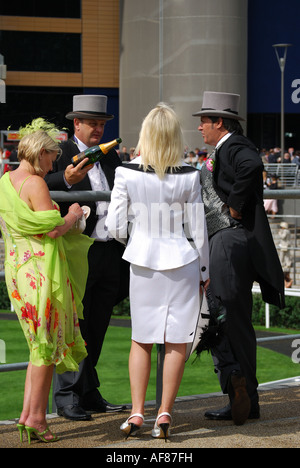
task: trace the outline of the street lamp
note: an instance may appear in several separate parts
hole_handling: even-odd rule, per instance
[[[278,62],[281,72],[281,162],[283,162],[284,156],[284,150],[285,146],[284,141],[285,141],[284,136],[285,138],[284,129],[284,74],[288,47],[292,46],[292,44],[272,44],[275,49],[276,54]]]

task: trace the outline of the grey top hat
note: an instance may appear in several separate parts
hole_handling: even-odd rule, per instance
[[[236,94],[217,92],[205,91],[203,95],[203,102],[201,111],[198,112],[192,115],[195,116],[212,116],[228,118],[238,120],[245,120],[238,115],[239,109],[239,105],[240,95]]]
[[[74,95],[73,98],[73,111],[68,113],[66,116],[67,119],[72,120],[75,118],[90,119],[95,119],[110,120],[114,118],[114,115],[108,114],[107,111],[107,96],[101,95]]]

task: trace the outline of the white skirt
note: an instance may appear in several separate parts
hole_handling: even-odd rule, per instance
[[[151,343],[162,344],[166,342],[171,343],[188,343],[193,341],[200,306],[199,287],[200,277],[199,258],[187,265],[176,269],[161,271],[153,270],[132,264],[130,268],[130,302],[132,326],[132,340],[141,343]]]

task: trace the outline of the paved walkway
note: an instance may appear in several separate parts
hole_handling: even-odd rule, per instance
[[[172,436],[168,442],[152,439],[151,434],[156,412],[155,402],[148,402],[146,406],[145,424],[138,436],[125,441],[119,429],[120,425],[130,414],[129,410],[123,413],[113,414],[95,414],[90,422],[74,423],[58,417],[54,414],[49,416],[49,421],[52,431],[60,436],[60,441],[52,444],[43,444],[38,441],[33,441],[31,447],[25,442],[20,445],[15,421],[0,421],[0,448],[103,448],[102,457],[116,456],[121,453],[138,454],[140,450],[148,449],[150,456],[155,450],[166,452],[179,451],[188,456],[189,450],[200,448],[300,448],[300,369],[299,377],[278,382],[264,384],[259,387],[261,412],[261,418],[257,420],[250,420],[243,426],[237,427],[231,422],[218,422],[205,419],[204,414],[207,409],[220,408],[227,404],[228,398],[221,393],[178,398],[174,406]],[[260,343],[260,345],[291,357],[291,339],[277,342]],[[270,336],[270,332],[257,332],[257,337]],[[113,324],[121,326],[128,326],[128,321],[121,321]]]
[[[188,456],[192,450],[194,458],[197,452],[191,449],[204,448],[300,448],[300,377],[260,386],[261,419],[257,420],[249,420],[245,425],[237,427],[231,422],[219,422],[206,420],[204,416],[205,411],[212,408],[219,408],[227,404],[227,397],[221,394],[205,395],[177,399],[174,407],[172,436],[166,444],[163,440],[156,440],[151,437],[151,429],[153,425],[156,411],[154,402],[148,402],[146,408],[146,424],[137,436],[125,441],[119,429],[120,425],[130,414],[129,410],[123,413],[94,415],[92,421],[88,422],[74,423],[53,415],[48,418],[52,430],[60,436],[60,441],[52,444],[43,444],[38,441],[33,441],[30,447],[26,441],[20,444],[14,421],[0,422],[0,448],[104,448],[100,454],[101,460],[113,461],[113,457],[128,455],[139,455],[141,450],[149,449],[141,455],[148,460],[155,453],[162,452],[166,455],[180,451],[182,457]]]

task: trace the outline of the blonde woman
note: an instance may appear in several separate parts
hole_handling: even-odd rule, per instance
[[[129,360],[129,369],[132,399],[132,414],[120,428],[128,436],[136,433],[144,422],[144,403],[150,374],[151,352],[154,343],[165,345],[165,356],[163,372],[163,388],[161,405],[151,436],[158,438],[166,438],[170,435],[171,413],[184,370],[187,343],[192,341],[199,310],[199,287],[202,282],[207,288],[209,281],[209,258],[205,218],[198,171],[184,164],[182,160],[184,151],[182,130],[177,115],[167,104],[160,103],[148,114],[143,123],[136,152],[139,156],[130,164],[117,168],[115,183],[108,212],[107,225],[109,231],[118,240],[127,244],[123,258],[131,263],[130,276],[130,297],[132,328],[132,342]],[[186,223],[189,234],[183,229]],[[194,246],[189,241],[187,235],[192,239]],[[127,231],[130,237],[127,242]]]
[[[18,149],[19,166],[15,171],[6,173],[0,180],[0,225],[5,244],[5,278],[10,298],[18,317],[30,350],[30,359],[26,378],[23,407],[18,426],[21,442],[26,429],[29,444],[33,435],[46,443],[58,441],[58,437],[51,433],[46,420],[46,411],[54,365],[57,373],[78,370],[78,364],[86,355],[85,344],[80,333],[78,321],[82,311],[81,300],[83,296],[87,271],[87,253],[91,243],[88,237],[68,233],[75,223],[83,214],[81,207],[76,203],[71,206],[67,215],[62,219],[58,207],[51,199],[44,177],[50,171],[59,151],[58,129],[42,119],[36,119],[28,126],[20,130],[22,136]]]

